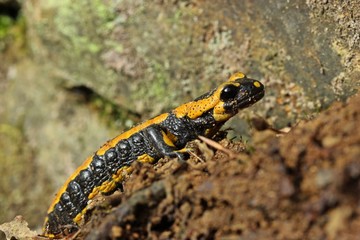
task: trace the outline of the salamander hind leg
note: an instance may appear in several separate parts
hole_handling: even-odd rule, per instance
[[[151,126],[144,130],[147,136],[156,150],[163,156],[167,156],[173,158],[177,158],[181,161],[185,161],[190,157],[186,148],[181,149],[177,149],[175,145],[171,139],[169,137],[160,127],[156,126]]]

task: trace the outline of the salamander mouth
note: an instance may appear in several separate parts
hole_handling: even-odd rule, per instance
[[[239,110],[240,109],[246,108],[252,105],[263,98],[265,94],[265,90],[263,88],[261,91],[257,93],[252,95],[253,96],[247,96],[239,101],[236,105],[237,109]]]
[[[262,91],[254,95],[253,98],[255,101],[259,101],[260,100],[264,97],[265,93],[265,90],[262,90]]]

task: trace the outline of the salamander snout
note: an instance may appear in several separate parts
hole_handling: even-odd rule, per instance
[[[240,82],[239,91],[236,98],[237,102],[237,108],[240,109],[248,107],[253,104],[262,99],[265,93],[265,89],[264,85],[260,82],[256,80],[252,79],[244,79]]]
[[[265,91],[264,85],[260,82],[254,79],[242,78],[243,79],[238,79],[224,86],[220,95],[220,99],[224,102],[224,108],[230,110],[231,112],[246,108],[263,98]]]

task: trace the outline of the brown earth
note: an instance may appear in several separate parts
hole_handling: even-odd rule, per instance
[[[124,185],[124,192],[105,197],[105,201],[94,207],[87,217],[90,219],[77,235],[76,239],[262,239],[355,239],[360,236],[359,202],[360,198],[360,136],[359,132],[360,110],[360,95],[351,98],[347,103],[336,103],[329,109],[310,121],[300,123],[287,134],[277,136],[270,130],[255,133],[254,143],[246,144],[225,140],[221,141],[222,145],[231,151],[239,153],[236,157],[229,157],[221,151],[213,151],[204,144],[195,144],[194,150],[199,158],[192,156],[190,160],[182,164],[175,160],[167,159],[160,160],[156,166],[136,164],[134,172]]]

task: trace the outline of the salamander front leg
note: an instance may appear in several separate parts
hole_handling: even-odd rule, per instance
[[[183,161],[189,158],[189,154],[185,148],[178,150],[172,141],[160,127],[155,126],[151,126],[146,129],[146,133],[149,139],[152,143],[156,150],[164,156],[168,156],[173,158],[175,157],[182,161]]]

